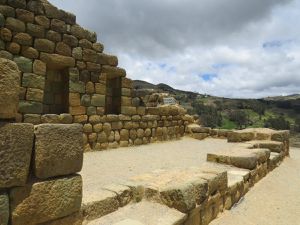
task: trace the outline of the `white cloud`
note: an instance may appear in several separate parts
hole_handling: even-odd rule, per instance
[[[228,97],[260,97],[285,94],[299,93],[300,79],[300,39],[300,31],[297,24],[300,19],[300,0],[289,1],[261,0],[246,1],[236,0],[191,0],[185,1],[173,0],[158,1],[126,0],[122,1],[112,0],[97,1],[92,0],[86,5],[87,1],[79,0],[76,5],[70,0],[63,1],[51,0],[59,6],[76,13],[79,23],[96,31],[99,35],[99,41],[104,43],[107,50],[118,55],[121,66],[125,68],[130,78],[144,80],[155,83],[167,83],[175,88]],[[204,74],[217,74],[209,80],[205,80],[200,76]]]

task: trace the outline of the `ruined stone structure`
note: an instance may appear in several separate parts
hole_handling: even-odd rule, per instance
[[[132,98],[132,81],[126,77],[126,71],[118,66],[118,57],[103,53],[104,48],[102,44],[97,42],[96,32],[91,32],[76,24],[76,19],[74,15],[58,9],[45,0],[6,0],[0,2],[0,57],[6,58],[15,61],[21,73],[18,115],[17,121],[35,124],[48,123],[80,123],[84,125],[85,141],[85,147],[86,151],[93,149],[98,150],[122,146],[146,144],[158,140],[166,140],[183,136],[188,117],[184,117],[185,111],[179,107],[167,107],[161,108],[141,106],[139,102]]]
[[[0,225],[79,225],[83,224],[98,225],[142,225],[151,221],[156,225],[206,225],[221,212],[229,209],[245,195],[252,186],[277,166],[289,153],[289,133],[285,131],[275,131],[267,129],[252,129],[241,131],[228,131],[205,128],[193,124],[193,117],[186,115],[184,110],[177,106],[146,107],[139,104],[136,100],[132,101],[132,83],[130,79],[125,78],[125,71],[117,67],[117,58],[103,53],[103,45],[96,43],[96,35],[76,25],[75,16],[54,7],[45,0],[0,0],[0,152]],[[198,168],[161,170],[131,178],[123,184],[112,184],[108,187],[97,187],[97,193],[83,201],[82,190],[82,178],[78,174],[82,168],[84,150],[112,148],[122,146],[146,144],[151,142],[175,139],[186,134],[199,140],[209,137],[226,139],[230,142],[237,143],[235,147],[228,150],[207,155],[207,163]]]

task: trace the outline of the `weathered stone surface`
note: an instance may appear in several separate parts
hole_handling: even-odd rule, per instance
[[[101,217],[117,210],[120,205],[117,194],[111,191],[106,190],[102,190],[100,189],[97,193],[93,193],[90,198],[84,198],[83,201],[82,212],[83,210],[83,215],[89,220]]]
[[[10,30],[6,28],[2,28],[0,31],[0,38],[4,41],[11,41],[12,37],[12,34]]]
[[[6,49],[11,53],[14,55],[18,55],[20,53],[21,47],[18,43],[12,42],[6,44]]]
[[[24,117],[24,122],[26,123],[30,123],[36,125],[36,124],[40,124],[41,122],[41,116],[37,114],[25,114]]]
[[[56,47],[56,51],[55,49],[56,53],[57,53],[61,55],[67,56],[71,56],[72,52],[71,47],[63,42],[58,42],[60,43],[57,43]]]
[[[41,57],[40,55],[41,60],[47,64],[47,68],[48,67],[52,69],[62,69],[70,67],[74,67],[75,65],[75,59],[71,57],[64,56],[56,54],[53,54],[41,53]]]
[[[137,111],[136,112],[136,107],[132,107],[122,106],[121,109],[121,113],[125,115],[135,115]]]
[[[108,215],[93,221],[89,222],[89,225],[179,225],[184,224],[188,216],[183,213],[176,211],[178,210],[167,208],[169,207],[156,203],[152,202],[142,201],[143,202],[128,205]],[[200,225],[196,223],[192,225]],[[190,225],[189,223],[185,225]]]
[[[33,73],[40,75],[44,75],[42,76],[46,75],[46,64],[43,62],[39,60],[35,60],[33,64]]]
[[[83,216],[81,212],[77,213],[75,213],[69,216],[65,217],[52,221],[40,224],[38,225],[82,225],[84,220]]]
[[[117,66],[118,64],[118,58],[115,56],[109,55],[102,53],[98,53],[98,58],[97,62],[102,65],[104,65]]]
[[[22,9],[16,9],[16,14],[18,19],[23,21],[24,22],[33,22],[34,20],[34,14],[32,12]]]
[[[32,101],[43,102],[44,92],[43,90],[32,88],[28,88],[27,91],[26,96],[26,100]]]
[[[36,24],[28,23],[27,24],[27,30],[26,30],[28,34],[34,37],[39,38],[44,38],[45,36],[45,28],[42,26]]]
[[[126,75],[126,71],[123,69],[118,67],[114,67],[105,65],[103,66],[102,67],[102,72],[106,74],[108,78],[112,79],[110,78],[125,77]]]
[[[106,100],[105,95],[94,94],[92,97],[91,101],[91,105],[94,106],[101,106],[99,107],[103,106],[101,107],[105,106],[105,102]]]
[[[7,0],[7,4],[15,8],[22,8],[22,9],[26,8],[26,0]]]
[[[12,61],[5,59],[1,59],[0,57],[0,91],[1,89],[0,96],[0,119],[6,119],[15,118],[18,108],[19,95],[20,73],[16,64]]]
[[[50,24],[51,29],[59,33],[66,33],[67,31],[67,27],[64,21],[63,21],[56,19],[52,19],[51,22],[51,26]]]
[[[9,220],[9,199],[7,194],[5,193],[1,193],[0,191],[0,225],[7,225]]]
[[[25,87],[36,88],[40,89],[44,89],[45,83],[45,77],[31,73],[24,73],[23,75],[22,82],[22,86]]]
[[[52,41],[45,39],[35,39],[34,46],[38,51],[49,53],[53,53],[55,48],[55,43],[52,42]]]
[[[33,183],[29,183],[24,187],[13,188],[10,193],[11,207],[11,214],[12,212],[11,221],[12,225],[31,225],[38,224],[67,216],[79,211],[82,199],[82,180],[80,175],[73,176],[51,180]]]
[[[25,32],[25,23],[23,21],[10,17],[9,16],[6,20],[6,27],[11,30],[17,32]]]
[[[242,130],[244,131],[236,131],[229,133],[227,139],[228,137],[228,142],[241,142],[250,141],[254,139],[255,137],[255,133],[252,131]]]
[[[72,47],[77,47],[78,45],[78,40],[75,36],[66,34],[64,34],[63,37],[63,42]]]
[[[6,5],[0,5],[0,13],[4,15],[2,16],[9,17],[15,17],[15,12],[14,8]]]
[[[38,102],[28,101],[20,101],[19,104],[19,111],[20,113],[29,114],[42,114],[43,110],[43,104]]]
[[[46,38],[53,42],[60,42],[62,39],[61,34],[55,31],[51,30],[49,30],[48,32],[47,30],[46,37]]]
[[[27,178],[29,170],[31,156],[32,152],[33,140],[34,137],[33,132],[33,124],[16,124],[0,123],[0,181],[0,188],[6,188],[25,185]]]
[[[50,20],[45,16],[37,16],[35,17],[35,21],[38,25],[42,26],[47,29],[50,27]]]
[[[83,147],[82,130],[82,126],[78,124],[65,125],[59,124],[43,124],[35,127],[35,155],[34,159],[35,175],[39,178],[43,179],[56,176],[72,174],[80,171],[82,167],[83,157]]]
[[[32,60],[24,57],[15,57],[14,60],[14,62],[16,62],[20,71],[26,73],[31,73],[32,71]]]
[[[31,47],[23,46],[22,49],[22,53],[21,51],[22,56],[23,56],[30,59],[37,59],[39,55],[39,52],[35,49]]]
[[[217,153],[212,154],[212,153],[207,155],[207,161],[221,163],[235,166],[241,168],[248,169],[252,170],[255,169],[258,164],[266,162],[269,159],[270,155],[270,151],[267,149],[249,149],[242,147],[236,147],[238,148],[229,149],[225,151],[221,151]]]

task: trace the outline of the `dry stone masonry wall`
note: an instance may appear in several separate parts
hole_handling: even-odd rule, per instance
[[[14,123],[19,100],[14,94],[19,88],[19,82],[14,82],[19,80],[20,72],[15,62],[5,59],[0,58],[0,76],[5,78],[0,80],[0,99],[10,99],[6,102],[1,102],[0,113],[0,213],[0,225],[29,225],[40,224],[71,215],[80,211],[82,199],[82,176],[75,174],[81,170],[83,161],[83,146],[82,125],[78,124],[44,124],[35,126],[29,123]],[[10,90],[5,88],[10,86]]]
[[[181,136],[188,121],[183,118],[185,111],[180,107],[171,108],[165,107],[160,110],[155,107],[144,107],[133,97],[132,88],[132,81],[126,77],[126,71],[118,66],[118,60],[116,56],[105,54],[103,45],[97,42],[97,36],[95,32],[88,31],[76,23],[76,17],[72,14],[58,9],[45,0],[0,0],[0,57],[12,60],[17,64],[22,76],[18,78],[10,78],[16,82],[20,82],[20,91],[13,90],[8,85],[4,90],[12,92],[9,98],[16,98],[17,92],[20,100],[18,110],[17,121],[35,124],[48,123],[61,123],[65,124],[80,123],[84,125],[85,150],[113,148],[120,146],[137,145],[149,143],[158,140],[166,140]],[[2,70],[8,71],[9,67]],[[0,105],[11,99],[7,99]]]

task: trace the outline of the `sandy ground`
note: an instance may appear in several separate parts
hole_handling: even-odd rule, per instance
[[[153,171],[159,169],[180,168],[184,168],[196,166],[200,167],[203,162],[206,162],[206,157],[208,152],[214,152],[232,147],[237,144],[227,143],[227,140],[215,139],[208,139],[201,141],[191,138],[185,137],[180,140],[169,142],[158,143],[136,147],[122,148],[107,151],[86,153],[84,156],[84,164],[81,174],[83,178],[83,198],[97,192],[100,188],[113,183],[122,183],[131,177]]]
[[[221,215],[218,219],[213,221],[210,225],[300,225],[300,148],[291,148],[291,158],[287,158],[280,166],[270,173],[265,178],[255,185],[240,203],[233,209]]]

